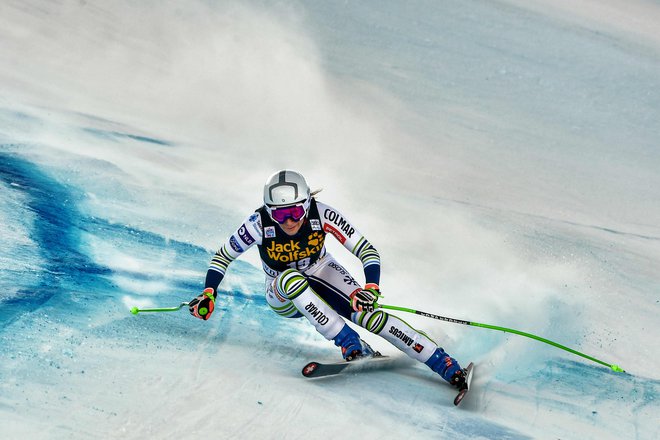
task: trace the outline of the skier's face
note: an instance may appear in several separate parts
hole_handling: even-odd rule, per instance
[[[281,229],[288,235],[291,236],[295,235],[300,229],[304,221],[304,216],[301,220],[295,221],[291,218],[287,218],[284,223],[280,224]]]

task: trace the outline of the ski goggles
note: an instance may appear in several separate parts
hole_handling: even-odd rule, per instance
[[[284,224],[289,217],[296,222],[302,219],[306,214],[306,208],[301,204],[297,205],[277,208],[272,208],[268,207],[269,214],[273,220],[280,224]]]

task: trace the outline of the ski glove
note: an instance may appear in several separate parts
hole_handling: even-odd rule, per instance
[[[350,295],[351,301],[351,305],[354,311],[358,311],[373,312],[378,305],[377,300],[382,297],[378,285],[374,283],[365,284],[365,289],[357,290]]]
[[[189,310],[192,315],[200,319],[208,320],[213,312],[216,295],[213,288],[209,287],[209,288],[204,289],[203,293],[195,298],[189,302]]]

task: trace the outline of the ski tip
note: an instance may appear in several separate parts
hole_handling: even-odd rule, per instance
[[[467,393],[468,389],[463,389],[458,393],[454,400],[454,405],[457,406],[460,404],[464,397]]]
[[[305,377],[309,377],[313,375],[316,370],[319,366],[319,362],[311,362],[309,363],[303,367],[302,371],[302,375]]]

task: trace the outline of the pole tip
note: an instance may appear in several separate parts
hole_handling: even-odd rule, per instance
[[[617,365],[610,365],[611,369],[616,372],[625,373],[625,370],[624,370],[620,367]]]
[[[134,308],[131,308],[130,312],[135,315],[139,313],[139,309],[136,307],[132,307]]]

